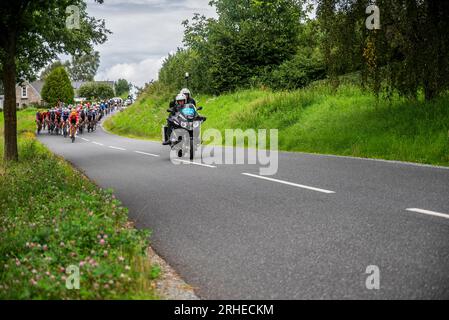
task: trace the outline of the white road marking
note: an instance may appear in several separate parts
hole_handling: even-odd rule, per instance
[[[307,186],[294,183],[286,181],[275,179],[257,175],[255,175],[247,173],[242,173],[243,175],[256,178],[265,180],[279,183],[296,187],[310,190],[328,194],[333,194],[336,192],[332,191],[323,189]]]
[[[431,211],[422,209],[414,208],[408,208],[407,211],[419,213],[429,215],[443,218],[448,219],[449,219],[449,214],[447,214]]]
[[[159,155],[148,153],[139,151],[135,151],[135,153],[136,153],[149,156],[156,157],[160,157]]]
[[[122,151],[126,151],[126,149],[118,147],[110,146],[109,147],[109,148]]]
[[[87,142],[91,141],[85,138],[80,138],[83,140]]]
[[[205,167],[212,168],[216,168],[216,166],[209,165],[195,162],[187,161],[178,159],[174,159],[172,160],[187,164],[191,164]]]
[[[92,142],[92,143],[100,146],[104,146],[104,144],[96,142]]]

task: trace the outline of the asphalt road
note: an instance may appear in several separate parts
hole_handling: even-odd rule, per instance
[[[113,188],[116,195],[130,210],[130,216],[138,227],[152,229],[152,246],[196,291],[199,296],[206,299],[410,299],[449,299],[449,170],[408,164],[296,153],[279,153],[279,172],[269,180],[260,179],[257,165],[218,165],[214,167],[191,164],[173,165],[169,158],[169,148],[154,142],[130,139],[108,134],[100,128],[95,133],[81,135],[73,145],[68,139],[43,134],[39,139],[53,151],[72,163],[103,188]],[[367,290],[366,285],[366,268],[371,265],[378,266],[380,274],[380,290]]]

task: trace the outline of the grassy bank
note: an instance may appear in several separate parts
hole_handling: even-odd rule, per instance
[[[417,101],[411,102],[396,98],[391,102],[379,100],[354,85],[343,85],[337,92],[333,92],[324,84],[318,84],[312,87],[292,92],[274,92],[263,90],[247,90],[214,98],[208,97],[199,97],[200,105],[204,106],[203,114],[208,117],[203,129],[214,128],[224,131],[225,129],[270,128],[279,129],[279,146],[281,150],[341,155],[406,161],[439,165],[449,165],[449,95],[430,102]],[[163,90],[154,90],[142,95],[135,105],[126,111],[110,119],[106,124],[107,129],[118,134],[141,138],[160,139],[161,126],[165,121],[169,96],[162,94]]]
[[[152,281],[158,274],[159,270],[151,265],[146,258],[146,250],[148,246],[148,232],[136,230],[128,220],[127,209],[123,207],[110,191],[101,190],[68,164],[50,153],[47,149],[36,140],[33,132],[35,110],[19,112],[19,123],[20,163],[6,165],[0,162],[0,299],[156,299]],[[80,271],[80,290],[70,290],[66,288],[67,270],[71,266],[78,266]],[[3,129],[3,114],[0,113],[0,124]],[[3,141],[0,139],[0,152],[3,152]]]

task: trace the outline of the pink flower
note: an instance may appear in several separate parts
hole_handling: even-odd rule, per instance
[[[45,245],[42,247],[44,251],[47,251],[48,250],[48,246],[46,245]]]
[[[37,281],[36,281],[33,279],[30,280],[31,285],[36,286],[37,285]]]
[[[103,239],[101,239],[99,243],[101,244],[99,245],[103,245],[101,246],[105,245],[105,240]]]
[[[80,261],[79,266],[82,267],[86,264],[85,263],[84,261]]]
[[[20,266],[21,264],[20,260],[16,259],[16,266]]]

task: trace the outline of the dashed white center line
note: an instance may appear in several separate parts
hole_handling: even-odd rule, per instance
[[[87,142],[91,141],[85,138],[80,138],[83,140]]]
[[[441,213],[428,210],[421,209],[415,208],[408,208],[407,211],[412,212],[424,214],[434,216],[443,218],[448,219],[449,219],[449,214]]]
[[[243,175],[251,177],[265,180],[278,183],[296,187],[314,191],[329,194],[334,194],[335,192],[333,191],[322,189],[304,185],[294,183],[286,181],[275,179],[257,175],[246,173],[242,173]]]
[[[122,151],[126,151],[126,149],[118,147],[110,146],[109,147],[109,148]]]
[[[195,165],[200,166],[211,168],[216,168],[216,166],[209,165],[196,162],[187,161],[178,159],[173,159],[173,161],[176,161],[187,164],[191,164]]]
[[[139,151],[135,151],[135,153],[136,153],[149,156],[156,157],[160,157],[159,155],[148,153]]]
[[[92,142],[93,144],[101,146],[104,146],[104,144],[96,142]]]

